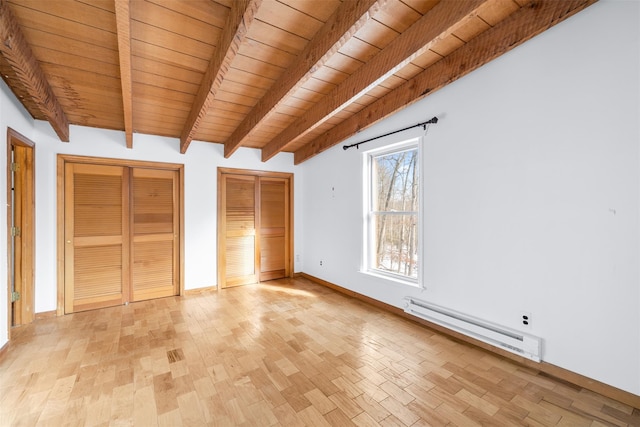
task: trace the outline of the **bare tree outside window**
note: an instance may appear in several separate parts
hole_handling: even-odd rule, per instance
[[[372,156],[370,164],[372,168],[371,172],[370,235],[369,250],[373,250],[369,257],[371,263],[370,267],[381,272],[385,272],[417,279],[418,275],[418,214],[419,208],[418,173],[418,152],[417,147],[413,146],[395,152]]]

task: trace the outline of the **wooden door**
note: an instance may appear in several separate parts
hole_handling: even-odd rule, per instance
[[[289,180],[282,178],[259,177],[259,190],[259,222],[260,274],[260,281],[272,280],[289,276],[287,265],[289,243],[289,208],[288,204]]]
[[[13,155],[12,164],[15,165],[12,175],[13,190],[11,203],[13,204],[11,235],[12,239],[12,247],[13,261],[11,266],[13,275],[12,280],[12,296],[11,300],[13,305],[11,312],[13,316],[11,326],[23,325],[22,295],[24,294],[23,277],[23,250],[24,248],[21,229],[23,220],[24,192],[24,176],[21,172],[19,167],[24,165],[25,152],[26,148],[17,146],[13,148]],[[13,298],[14,292],[21,297],[16,299]]]
[[[253,283],[257,283],[259,270],[258,259],[259,250],[256,235],[256,231],[258,227],[258,216],[256,215],[257,177],[244,175],[222,174],[220,178],[222,182],[221,206],[220,210],[222,214],[219,225],[221,245],[224,249],[219,258],[219,283],[222,288]]]
[[[23,325],[22,306],[21,298],[15,299],[13,296],[14,292],[22,296],[23,292],[23,273],[22,269],[23,259],[23,249],[22,234],[20,229],[23,219],[23,202],[24,182],[23,175],[18,170],[14,170],[12,176],[13,190],[12,201],[13,205],[11,235],[13,239],[12,245],[13,255],[13,262],[11,266],[13,275],[12,286],[12,311],[13,317],[11,326]],[[12,163],[15,165],[13,169],[19,169],[21,164],[25,149],[22,147],[14,147]]]
[[[253,283],[290,276],[292,271],[291,260],[291,174],[283,173],[241,170],[220,168],[218,175],[218,285],[222,288]]]
[[[181,264],[180,223],[181,202],[180,195],[181,169],[157,169],[153,167],[69,162],[64,162],[64,268],[63,279],[64,313],[68,313],[123,304],[127,302],[177,295],[180,291]]]
[[[7,235],[8,275],[10,282],[9,312],[10,316],[9,326],[25,325],[31,323],[34,318],[34,268],[35,214],[35,143],[8,127],[7,134],[7,217],[8,231]],[[11,337],[11,327],[7,335]]]
[[[122,304],[127,300],[127,292],[129,288],[129,255],[128,180],[128,169],[120,166],[112,166],[66,163],[65,168],[65,206],[64,285],[64,311],[68,313]]]
[[[132,174],[132,301],[137,301],[174,295],[178,293],[179,234],[178,201],[178,172],[174,170],[165,170],[134,168]]]

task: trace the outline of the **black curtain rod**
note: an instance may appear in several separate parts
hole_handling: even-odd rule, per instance
[[[434,124],[438,122],[438,118],[434,116],[434,117],[427,121],[410,126],[385,134],[374,137],[360,142],[349,145],[344,145],[342,150],[346,150],[355,146],[358,150],[360,145],[377,139],[391,135],[410,129],[417,127],[422,126],[426,129],[426,124]]]

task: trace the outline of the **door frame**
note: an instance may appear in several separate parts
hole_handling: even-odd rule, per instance
[[[216,289],[220,290],[225,280],[223,274],[225,270],[221,267],[226,261],[226,253],[224,249],[224,238],[225,234],[223,228],[225,224],[223,220],[224,212],[221,210],[224,204],[222,199],[223,195],[223,183],[222,174],[243,175],[257,177],[278,178],[287,180],[289,189],[288,217],[289,239],[287,248],[289,257],[286,261],[286,268],[289,273],[288,277],[293,277],[294,273],[294,190],[294,173],[231,168],[223,167],[217,167],[217,244],[216,248],[217,256],[217,282]],[[259,278],[259,271],[257,273]]]
[[[34,306],[35,249],[35,143],[23,135],[11,128],[7,128],[7,248],[7,258],[8,338],[11,339],[12,316],[13,308],[18,307],[19,312],[20,324],[25,325],[30,323],[35,319]],[[23,178],[22,194],[18,195],[22,200],[22,205],[20,222],[21,244],[21,292],[20,303],[12,307],[11,296],[11,284],[15,267],[12,252],[12,231],[13,209],[12,186],[12,152],[15,146],[25,150],[25,157],[17,162],[19,169],[24,173]]]
[[[56,313],[58,317],[64,315],[65,289],[65,205],[65,164],[70,163],[79,163],[117,166],[135,168],[143,168],[173,170],[178,171],[178,178],[179,204],[178,208],[179,222],[179,249],[178,278],[179,284],[178,295],[182,296],[184,292],[184,175],[184,164],[157,162],[110,158],[57,154],[57,214],[57,306]]]

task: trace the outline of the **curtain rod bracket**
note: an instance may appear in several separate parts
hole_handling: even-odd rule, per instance
[[[355,147],[359,150],[359,145],[378,139],[384,137],[398,133],[416,127],[423,126],[423,129],[426,131],[428,124],[434,124],[438,122],[438,118],[434,116],[434,117],[427,121],[410,126],[382,135],[377,136],[360,142],[349,145],[344,145],[343,148],[345,151],[350,148]]]

